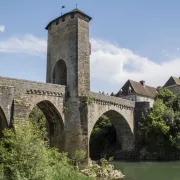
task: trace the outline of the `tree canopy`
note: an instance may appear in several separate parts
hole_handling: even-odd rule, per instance
[[[155,102],[151,111],[146,117],[144,117],[141,123],[141,146],[146,147],[147,147],[149,151],[168,151],[173,150],[175,151],[180,150],[180,94],[175,95],[172,92],[165,88],[160,88],[155,98]]]

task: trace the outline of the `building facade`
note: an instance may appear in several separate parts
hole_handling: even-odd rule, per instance
[[[163,87],[167,88],[168,89],[175,94],[176,94],[180,93],[180,76],[179,78],[171,76],[168,80]]]
[[[154,98],[157,91],[156,92],[156,88],[149,86],[147,86],[143,80],[139,82],[134,81],[132,80],[128,80],[119,91],[116,95],[116,97],[120,97],[126,99],[137,102],[148,102],[150,103],[150,107],[152,107],[154,102]]]

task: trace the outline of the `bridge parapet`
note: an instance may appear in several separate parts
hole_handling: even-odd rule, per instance
[[[133,111],[135,106],[135,102],[121,98],[112,96],[110,96],[98,93],[92,92],[91,91],[89,97],[93,99],[95,104],[96,103],[103,105],[113,105],[120,108],[120,109],[124,109],[131,110]]]
[[[33,94],[40,95],[57,96],[64,96],[65,92],[65,86],[61,85],[59,85],[47,83],[33,81],[20,79],[10,78],[4,77],[0,77],[0,85],[3,86],[13,86],[15,89],[15,95],[21,94]]]

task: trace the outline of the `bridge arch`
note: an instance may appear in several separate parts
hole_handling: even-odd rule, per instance
[[[67,85],[67,69],[65,61],[60,59],[60,60],[57,61],[54,67],[53,74],[53,83],[56,84],[63,85]]]
[[[60,151],[63,151],[64,149],[64,140],[65,136],[64,129],[64,122],[62,117],[60,113],[56,107],[50,101],[46,100],[43,100],[39,102],[35,106],[31,108],[31,113],[28,115],[31,117],[33,117],[32,112],[33,114],[34,109],[38,107],[41,112],[42,112],[46,119],[46,124],[49,141],[51,146],[57,147]]]
[[[7,120],[2,108],[0,106],[0,137],[4,136],[3,135],[3,131],[7,126],[8,128],[8,125]]]
[[[116,131],[116,149],[119,150],[132,150],[133,146],[134,137],[132,128],[130,126],[127,119],[126,120],[126,116],[122,115],[123,114],[113,109],[109,109],[103,112],[102,110],[101,113],[99,116],[95,116],[94,118],[90,120],[91,122],[89,129],[89,145],[90,147],[91,136],[92,132],[94,127],[98,121],[99,118],[105,115],[110,121],[113,125]],[[89,148],[89,149],[90,150],[92,148]]]

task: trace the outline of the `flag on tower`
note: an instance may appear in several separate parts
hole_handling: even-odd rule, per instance
[[[65,8],[65,4],[64,6],[63,4],[62,9]]]

